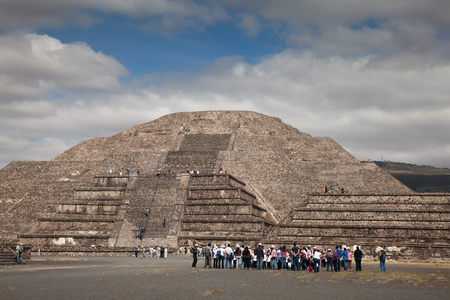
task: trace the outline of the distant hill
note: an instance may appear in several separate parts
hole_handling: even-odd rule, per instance
[[[419,165],[404,163],[385,161],[371,161],[373,162],[410,188],[416,192],[427,193],[450,193],[450,169],[446,168],[435,168],[437,167]]]

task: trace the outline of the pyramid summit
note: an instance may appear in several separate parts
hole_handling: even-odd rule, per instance
[[[396,255],[411,256],[425,246],[437,257],[444,257],[442,247],[448,246],[449,196],[445,194],[417,194],[372,163],[361,163],[332,139],[325,137],[314,137],[300,131],[276,118],[249,111],[207,111],[174,113],[119,133],[111,137],[91,139],[80,143],[49,161],[35,162],[12,162],[0,171],[0,202],[2,220],[7,220],[0,225],[0,234],[6,241],[21,239],[33,247],[40,245],[42,251],[92,251],[92,245],[102,245],[102,251],[129,251],[137,244],[166,246],[173,250],[186,244],[216,242],[256,243],[260,242],[280,245],[293,242],[315,244],[328,248],[334,244],[360,245],[373,252],[379,246],[395,246],[400,249]],[[141,237],[135,237],[143,224],[146,229]]]

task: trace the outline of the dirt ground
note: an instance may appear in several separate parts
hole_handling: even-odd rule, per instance
[[[25,265],[0,266],[0,299],[154,299],[155,297],[167,299],[196,299],[200,298],[223,299],[293,299],[304,298],[329,299],[333,298],[358,299],[450,299],[450,263],[420,263],[386,262],[387,272],[381,272],[377,262],[363,261],[362,265],[363,271],[327,272],[325,267],[318,274],[301,271],[271,270],[259,271],[255,270],[217,269],[203,268],[204,259],[200,257],[196,268],[191,268],[192,258],[188,255],[171,256],[166,259],[137,259],[133,257],[36,257]]]

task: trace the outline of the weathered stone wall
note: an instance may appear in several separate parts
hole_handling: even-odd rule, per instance
[[[364,245],[368,251],[377,247],[397,247],[401,248],[402,253],[396,253],[397,256],[405,255],[410,258],[417,253],[418,249],[426,247],[434,250],[425,251],[434,258],[449,259],[442,247],[449,244],[450,234],[450,195],[444,194],[366,195],[339,195],[317,194],[311,196],[304,204],[296,209],[267,237],[267,241],[280,244],[296,241],[303,245],[313,243],[318,246],[325,247],[332,245]],[[375,255],[374,249],[369,255]]]

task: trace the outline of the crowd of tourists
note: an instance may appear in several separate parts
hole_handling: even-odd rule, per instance
[[[150,258],[156,259],[163,258],[167,258],[168,252],[167,247],[159,246],[154,247],[150,246],[147,247],[143,246],[136,246],[134,250],[135,255],[136,259],[139,257],[143,259],[145,259],[147,255]]]
[[[262,270],[266,269],[277,270],[291,270],[306,271],[318,273],[322,267],[328,271],[332,271],[336,272],[352,270],[354,261],[356,271],[361,271],[361,263],[363,254],[358,245],[353,253],[345,247],[338,246],[334,249],[321,249],[310,245],[303,247],[298,247],[295,242],[290,250],[285,246],[279,247],[277,250],[275,246],[265,247],[260,243],[254,248],[247,246],[236,245],[233,249],[230,244],[217,246],[209,243],[207,247],[201,248],[197,244],[190,249],[193,259],[192,267],[197,267],[197,256],[202,255],[205,257],[204,267],[223,269],[251,269]],[[381,260],[385,261],[386,254],[383,250],[380,259],[380,267],[381,265]]]

